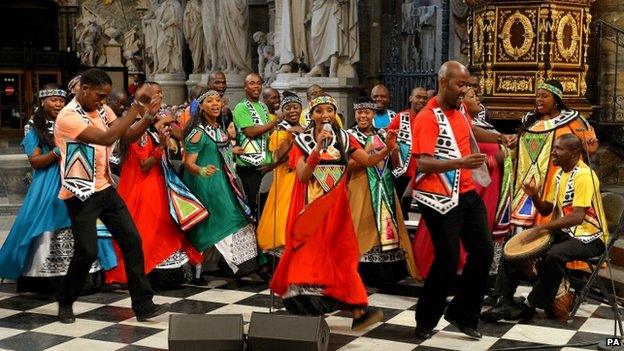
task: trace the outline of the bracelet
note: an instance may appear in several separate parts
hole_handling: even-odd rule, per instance
[[[56,146],[52,149],[52,153],[54,153],[59,159],[61,156],[61,152],[59,147],[57,146]]]
[[[152,114],[148,112],[143,115],[143,118],[151,122],[152,121],[154,120],[155,116],[155,114]]]
[[[316,149],[314,149],[307,158],[306,163],[309,167],[314,168],[316,167],[320,160],[320,155]]]

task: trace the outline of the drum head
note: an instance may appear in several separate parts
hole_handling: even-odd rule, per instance
[[[551,234],[546,230],[541,231],[539,237],[527,243],[523,243],[522,240],[528,235],[529,231],[525,230],[517,234],[507,241],[504,247],[504,257],[509,260],[519,259],[532,256],[548,248],[552,244],[553,238]]]

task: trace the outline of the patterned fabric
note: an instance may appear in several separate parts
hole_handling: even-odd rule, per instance
[[[336,101],[334,98],[328,95],[323,95],[325,96],[319,96],[310,101],[309,108],[311,112],[316,106],[323,104],[330,104],[334,106],[335,107],[337,106]]]
[[[184,251],[178,250],[166,259],[156,266],[156,269],[174,269],[179,268],[188,262],[189,262],[189,257]]]
[[[399,249],[389,250],[383,250],[381,246],[374,246],[373,248],[360,257],[360,262],[377,263],[383,263],[404,261],[406,258],[406,254],[403,250]]]
[[[61,185],[82,201],[88,199],[95,191],[95,177],[96,171],[95,166],[96,162],[95,157],[95,147],[87,143],[76,141],[69,141],[66,143],[67,151]],[[76,101],[74,111],[81,116],[84,123],[89,125],[90,123],[86,113]],[[107,125],[106,112],[105,108],[100,108],[97,113],[105,126]],[[107,148],[108,158],[110,158],[110,148]]]
[[[552,93],[560,98],[564,97],[563,96],[563,92],[557,87],[553,85],[546,83],[542,83],[536,88],[538,89],[542,89],[550,91]]]
[[[590,193],[584,194],[575,194],[575,183],[578,173],[581,168],[578,164],[570,173],[565,185],[565,190],[561,197],[559,192],[564,172],[560,169],[555,176],[554,196],[553,197],[560,215],[565,216],[572,213],[575,197],[582,196],[589,199],[588,203],[592,205],[586,209],[583,221],[580,225],[560,229],[565,233],[581,241],[586,244],[602,236],[607,232],[601,220],[604,216],[602,210],[601,202],[593,200],[600,195],[596,184],[579,184],[579,189]],[[589,170],[590,177],[593,177],[593,172]],[[579,163],[586,168],[589,168],[580,161]]]
[[[353,106],[353,110],[356,111],[362,109],[364,109],[377,110],[379,105],[377,103],[371,102],[362,102],[360,103],[354,103]]]
[[[200,125],[201,130],[205,132],[208,136],[211,139],[216,143],[224,165],[226,166],[223,170],[226,175],[233,193],[237,199],[239,206],[248,219],[254,220],[252,213],[246,202],[247,198],[244,192],[241,180],[237,175],[236,170],[236,165],[234,161],[234,156],[232,151],[232,147],[229,141],[229,137],[220,128],[216,128],[206,125]],[[192,138],[193,134],[186,138]]]
[[[214,245],[219,252],[220,252],[227,263],[235,274],[238,270],[238,266],[247,261],[253,259],[258,256],[256,236],[254,228],[252,224],[245,226],[233,234],[226,237]]]
[[[244,154],[239,156],[240,159],[254,166],[259,166],[265,161],[267,145],[266,139],[262,136],[256,139],[249,139],[242,133],[241,147],[243,148]],[[254,125],[262,125],[263,123],[259,114],[249,100],[244,99],[244,103],[246,107],[250,112],[253,120]],[[268,111],[265,104],[261,104],[265,114],[268,116]]]
[[[303,104],[302,99],[298,96],[294,95],[290,95],[285,97],[284,97],[281,102],[280,108],[283,110],[284,106],[285,106],[290,103],[296,103],[300,105],[301,107]]]
[[[502,235],[508,235],[511,224],[511,215],[510,211],[511,199],[511,188],[513,181],[513,159],[510,154],[503,160],[503,172],[501,182],[500,195],[496,213],[493,231],[493,236]]]
[[[442,214],[445,214],[453,208],[457,206],[459,197],[459,191],[460,169],[456,169],[441,173],[428,175],[421,172],[416,173],[415,187],[427,176],[431,177],[433,176],[437,183],[436,189],[428,189],[428,191],[416,190],[413,191],[414,198],[418,201],[428,206]],[[461,158],[461,154],[451,127],[443,111],[439,108],[434,108],[433,111],[436,117],[439,127],[439,131],[434,154],[434,158],[444,160]]]
[[[390,157],[388,155],[381,163],[366,168],[373,211],[378,237],[383,251],[399,248],[399,243],[398,224],[396,220],[394,196],[395,195],[392,175],[388,166]],[[357,127],[347,130],[360,144],[365,149],[371,145],[373,154],[385,147],[384,141],[380,135],[376,134],[368,136]]]
[[[399,164],[392,172],[394,176],[398,178],[404,174],[408,169],[411,157],[412,141],[412,135],[410,119],[410,115],[409,111],[404,111],[399,114],[398,117],[400,119],[398,132],[397,137],[397,142],[399,154]]]
[[[201,95],[196,99],[199,104],[201,104],[207,97],[212,96],[221,96],[220,93],[215,90],[211,90],[213,89],[207,91]]]
[[[194,194],[191,193],[187,187],[177,175],[165,155],[161,160],[169,202],[169,212],[174,221],[183,231],[187,231],[191,229],[196,225],[207,218],[209,214],[205,207],[201,203]]]
[[[522,183],[531,183],[536,184],[541,192],[547,180],[547,174],[549,170],[550,155],[556,134],[556,129],[564,126],[576,119],[580,117],[577,111],[569,110],[564,110],[557,117],[536,123],[531,126],[520,136],[518,147],[513,191],[511,203],[511,223],[518,226],[529,227],[533,225],[537,214],[537,211],[530,197],[526,195],[522,189]],[[531,113],[527,113],[523,118],[523,124],[528,119]]]
[[[41,99],[48,97],[51,97],[56,96],[66,98],[67,94],[64,90],[60,89],[43,89],[45,90],[40,90],[38,93],[38,97]]]

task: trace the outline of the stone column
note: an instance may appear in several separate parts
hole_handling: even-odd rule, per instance
[[[164,97],[163,99],[163,103],[171,105],[178,105],[184,103],[187,97],[186,92],[187,90],[185,84],[185,75],[182,73],[173,74],[171,73],[158,73],[153,75],[153,80],[157,82],[161,85]]]
[[[74,1],[68,1],[67,3],[58,6],[58,20],[59,36],[58,49],[65,52],[69,46],[71,52],[76,50],[76,39],[74,34],[74,30],[79,11],[79,7]]]

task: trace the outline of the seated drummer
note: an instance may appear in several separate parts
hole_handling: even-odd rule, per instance
[[[595,173],[582,160],[583,146],[580,138],[573,134],[564,134],[555,140],[551,154],[554,165],[560,167],[553,178],[554,183],[544,200],[539,197],[536,185],[523,184],[523,191],[531,197],[540,215],[547,216],[555,210],[555,215],[553,220],[530,229],[524,244],[529,242],[543,234],[546,230],[554,234],[554,244],[548,251],[537,279],[525,303],[515,303],[513,297],[519,283],[513,266],[508,261],[502,260],[495,286],[495,293],[499,298],[496,306],[482,313],[481,319],[488,322],[504,319],[512,320],[533,318],[536,307],[542,309],[553,304],[565,271],[566,263],[574,260],[585,259],[601,255],[604,251],[608,235],[599,189],[599,182]],[[556,199],[556,211],[554,204]]]

